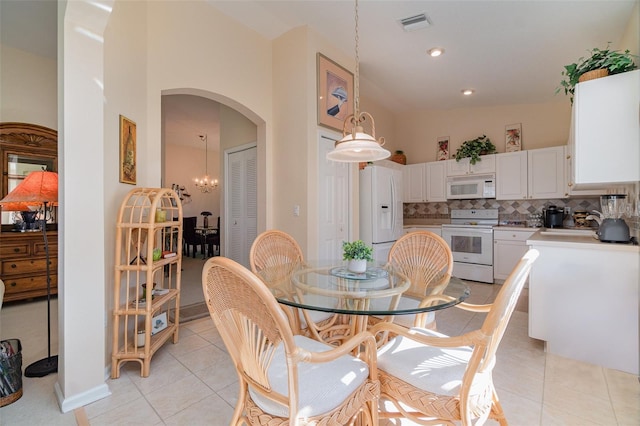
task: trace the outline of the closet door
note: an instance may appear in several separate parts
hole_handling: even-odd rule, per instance
[[[224,221],[226,237],[222,236],[225,242],[225,252],[227,256],[249,269],[249,254],[250,248],[257,235],[257,147],[253,145],[247,148],[228,153],[227,159],[227,181],[228,195],[225,209],[228,220]]]

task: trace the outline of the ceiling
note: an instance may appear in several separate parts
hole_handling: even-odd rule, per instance
[[[415,110],[440,109],[548,102],[565,98],[555,94],[564,65],[575,61],[593,47],[604,48],[609,41],[616,48],[633,10],[634,0],[580,0],[442,1],[359,0],[359,21],[360,93],[398,113]],[[308,25],[355,59],[355,39],[354,2],[350,0],[296,0],[282,1],[260,0],[238,0],[228,1],[206,0],[209,4],[268,38],[274,39],[295,27]],[[2,43],[42,55],[55,58],[56,4],[55,0],[0,0],[0,35]],[[179,113],[182,128],[165,129],[170,132],[194,133],[193,145],[202,145],[196,134],[210,131],[200,123],[188,123],[186,118],[199,115],[197,103],[182,105],[175,102],[189,98],[174,98],[169,106]],[[425,12],[431,23],[429,27],[406,33],[397,20]],[[430,58],[425,52],[432,47],[443,47],[446,53],[438,58]],[[460,93],[466,87],[476,91],[468,98]]]

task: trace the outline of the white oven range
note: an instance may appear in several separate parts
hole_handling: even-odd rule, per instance
[[[451,214],[451,223],[442,225],[442,236],[452,250],[454,263],[453,270],[453,275],[459,278],[488,283],[493,283],[493,227],[498,225],[498,209],[452,209]]]

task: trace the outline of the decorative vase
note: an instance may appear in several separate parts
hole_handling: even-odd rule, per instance
[[[348,269],[350,272],[357,273],[362,273],[366,272],[367,267],[367,263],[366,259],[351,259],[348,263]]]
[[[404,165],[406,165],[406,163],[407,159],[405,154],[401,153],[396,153],[392,155],[391,154],[390,160],[397,163]]]

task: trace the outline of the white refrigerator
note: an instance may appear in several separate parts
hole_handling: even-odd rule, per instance
[[[403,233],[402,175],[402,171],[377,165],[369,165],[360,171],[359,187],[360,231],[360,239],[373,247],[373,257],[376,262],[386,262],[390,248],[393,244]]]

